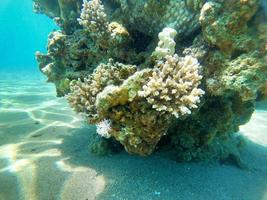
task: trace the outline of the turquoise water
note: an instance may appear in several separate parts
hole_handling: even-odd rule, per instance
[[[1,58],[0,65],[0,70],[13,70],[32,71],[37,72],[37,66],[34,54],[36,50],[45,51],[46,49],[47,37],[48,33],[52,31],[56,27],[51,19],[43,15],[38,15],[32,12],[32,2],[29,0],[0,0],[0,45],[0,54]]]
[[[158,152],[147,158],[132,155],[122,152],[118,154],[101,157],[95,155],[90,152],[88,143],[91,139],[91,133],[95,133],[95,127],[85,124],[83,118],[72,111],[64,98],[57,98],[54,85],[46,83],[46,77],[40,73],[34,55],[35,51],[46,51],[47,36],[52,30],[57,28],[51,19],[43,15],[37,15],[32,12],[32,2],[28,0],[0,0],[0,7],[0,137],[0,200],[92,200],[96,199],[105,200],[267,200],[267,102],[260,102],[249,123],[241,127],[240,133],[248,138],[247,144],[242,153],[242,157],[249,168],[245,170],[232,165],[216,163],[177,163]]]

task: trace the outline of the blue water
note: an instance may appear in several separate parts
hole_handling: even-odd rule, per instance
[[[32,0],[1,0],[0,3],[0,58],[0,71],[4,71],[9,70],[37,72],[38,69],[34,54],[36,50],[44,51],[46,50],[47,36],[52,30],[57,28],[51,19],[50,19],[44,15],[39,15],[32,12]]]

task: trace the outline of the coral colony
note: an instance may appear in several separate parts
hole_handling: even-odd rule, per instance
[[[130,153],[149,156],[157,148],[169,147],[178,160],[222,160],[230,158],[240,163],[240,148],[242,141],[236,135],[239,126],[247,122],[253,113],[255,101],[267,97],[267,32],[266,15],[263,6],[259,0],[147,0],[52,0],[33,0],[35,12],[43,13],[54,19],[61,29],[50,33],[48,41],[47,54],[35,53],[41,71],[48,77],[48,81],[55,84],[58,96],[67,96],[70,106],[78,113],[83,113],[89,124],[96,124],[100,140],[120,144]]]

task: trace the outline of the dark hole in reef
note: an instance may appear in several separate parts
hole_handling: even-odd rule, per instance
[[[267,0],[262,0],[261,3],[261,4],[258,9],[256,13],[248,22],[249,23],[247,23],[249,27],[252,26],[256,25],[254,24],[260,24],[258,23],[263,22],[267,20],[267,3],[264,2]],[[256,29],[252,30],[256,32]]]
[[[124,148],[122,144],[121,144],[117,141],[114,139],[112,138],[108,140],[108,146],[112,153],[118,153],[122,152]]]
[[[82,43],[80,46],[80,49],[88,49],[88,47],[86,43]]]
[[[171,143],[171,139],[170,136],[166,135],[165,136],[164,135],[158,143],[156,149],[159,150],[165,149],[166,150],[170,150],[172,147]]]
[[[131,46],[132,44],[132,46],[136,51],[138,53],[145,51],[147,47],[151,42],[152,41],[152,37],[144,34],[144,33],[134,30],[135,31],[131,31],[130,35],[131,35],[133,40]]]
[[[200,34],[201,34],[201,28],[199,28],[197,29],[190,34],[186,36],[181,38],[177,38],[179,43],[180,44],[176,46],[180,49],[176,49],[180,55],[181,53],[182,55],[182,51],[185,50],[183,49],[192,45],[195,38]],[[183,48],[181,48],[179,47],[182,47]]]
[[[243,50],[237,50],[233,52],[231,56],[231,59],[235,59],[239,57],[241,55],[247,52]]]
[[[183,46],[190,46],[192,45],[195,38],[200,34],[201,34],[201,28],[197,28],[197,29],[193,31],[193,32],[186,36],[181,38],[179,41],[179,43]]]
[[[76,67],[74,67],[74,71],[79,71],[86,70],[86,66],[85,63],[82,63],[82,64]]]
[[[112,8],[113,11],[117,9],[118,8],[120,8],[120,3],[118,2],[107,0],[103,0],[104,7],[105,6],[111,8]]]

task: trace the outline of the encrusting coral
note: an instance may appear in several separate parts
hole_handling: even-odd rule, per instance
[[[66,95],[71,106],[76,111],[83,114],[88,122],[98,125],[98,133],[104,137],[96,139],[97,144],[92,145],[95,153],[98,147],[108,147],[110,143],[120,142],[128,152],[143,155],[149,155],[158,148],[169,147],[178,160],[218,160],[231,159],[241,166],[239,152],[241,143],[236,134],[240,125],[247,122],[254,110],[255,101],[267,97],[267,64],[266,13],[260,0],[199,0],[195,1],[189,0],[180,1],[172,0],[90,0],[34,0],[36,12],[45,13],[59,24],[61,30],[52,32],[49,37],[47,54],[36,53],[41,71],[48,77],[48,81],[55,83],[58,96]]]
[[[217,2],[209,1],[204,4],[202,8],[199,20],[202,27],[204,38],[211,44],[216,46],[222,50],[230,53],[234,50],[241,50],[245,51],[250,49],[254,47],[255,43],[253,41],[254,38],[249,35],[249,28],[247,24],[254,15],[259,5],[259,0],[236,0],[234,1],[229,1]]]

